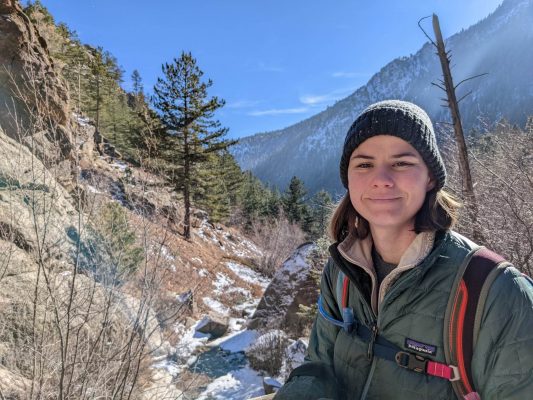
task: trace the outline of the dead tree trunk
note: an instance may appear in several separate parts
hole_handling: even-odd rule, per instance
[[[478,210],[469,163],[467,146],[465,139],[457,100],[450,67],[450,61],[447,54],[441,32],[438,18],[436,14],[433,14],[433,27],[437,42],[436,45],[443,73],[445,89],[447,96],[448,106],[451,112],[453,126],[458,149],[459,163],[462,179],[462,191],[467,204],[471,219],[474,225],[473,230],[473,234],[474,240],[482,242],[483,237],[479,229],[478,214]]]

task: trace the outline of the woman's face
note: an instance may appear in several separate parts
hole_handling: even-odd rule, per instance
[[[370,138],[361,143],[352,153],[348,168],[348,188],[352,204],[359,214],[369,222],[371,229],[413,229],[415,216],[423,204],[427,191],[431,190],[435,184],[429,175],[429,171],[419,153],[408,142],[394,136],[384,135],[379,135]]]

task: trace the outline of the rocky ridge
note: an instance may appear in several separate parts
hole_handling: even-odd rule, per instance
[[[262,133],[241,139],[231,150],[242,169],[251,171],[262,180],[283,190],[294,175],[303,180],[311,195],[323,188],[333,194],[343,193],[341,182],[337,177],[340,153],[345,135],[350,125],[361,111],[372,102],[393,98],[409,100],[423,107],[436,123],[438,136],[447,128],[450,118],[448,109],[441,106],[442,91],[430,83],[438,81],[442,75],[438,58],[432,44],[427,43],[415,54],[393,60],[372,76],[368,82],[352,94],[310,118],[278,131]],[[533,68],[533,57],[530,49],[533,45],[533,0],[505,0],[495,11],[476,24],[446,39],[447,49],[451,50],[454,81],[457,85],[461,80],[483,73],[489,73],[483,77],[465,82],[458,89],[458,99],[472,91],[471,95],[461,100],[461,115],[466,132],[474,128],[482,130],[486,124],[491,125],[504,117],[513,124],[524,127],[528,116],[533,113],[533,87],[531,83],[531,72]]]

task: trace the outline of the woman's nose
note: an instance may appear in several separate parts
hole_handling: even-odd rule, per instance
[[[374,173],[372,181],[372,186],[377,187],[390,187],[394,186],[394,182],[392,176],[392,175],[388,169],[384,167],[378,167],[374,169]]]

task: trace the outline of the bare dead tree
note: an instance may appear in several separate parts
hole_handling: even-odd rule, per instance
[[[437,50],[437,54],[439,58],[443,74],[443,79],[438,83],[431,83],[445,92],[447,105],[450,110],[455,137],[457,143],[458,159],[463,179],[462,182],[462,196],[466,201],[472,221],[478,221],[478,204],[476,199],[468,155],[468,151],[460,115],[459,106],[460,101],[471,93],[468,93],[457,101],[456,90],[458,86],[467,81],[486,74],[474,76],[463,80],[456,85],[454,85],[450,67],[450,52],[446,50],[439,23],[438,16],[433,13],[432,22],[436,39],[436,43],[429,37],[419,23],[427,17],[421,19],[418,24],[424,33]],[[484,240],[482,233],[477,229],[473,229],[472,233],[475,240],[482,243]]]

